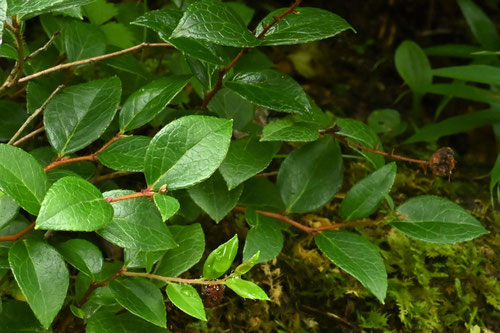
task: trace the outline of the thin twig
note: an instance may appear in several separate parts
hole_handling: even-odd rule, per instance
[[[15,241],[17,240],[26,234],[30,231],[35,227],[36,222],[33,222],[25,228],[19,232],[15,234],[6,236],[0,236],[0,242],[9,241]]]
[[[137,192],[129,195],[119,196],[121,197],[110,198],[110,197],[105,199],[108,203],[120,201],[133,199],[137,198],[148,197],[152,197],[158,192],[150,191],[140,191],[142,192]]]
[[[203,101],[201,108],[205,110],[209,103],[215,95],[223,86],[223,81],[224,77],[235,64],[251,49],[248,48],[243,48],[228,65],[220,69],[216,83],[213,89],[206,94]],[[262,30],[257,37],[259,39],[264,39],[266,34],[269,30],[273,26],[286,16],[294,11],[300,4],[303,0],[296,0],[293,4],[279,15],[274,17],[272,22],[268,25],[264,25]]]
[[[98,153],[102,152],[105,149],[114,142],[122,138],[123,134],[119,133],[116,135],[110,140],[103,145],[97,152],[87,155],[71,158],[60,159],[52,162],[44,168],[44,171],[48,171],[54,168],[59,166],[77,162],[86,161],[94,161],[98,159]]]
[[[11,145],[16,146],[25,141],[31,138],[44,131],[46,131],[45,130],[44,126],[41,127],[33,131],[16,141]]]
[[[124,176],[127,176],[134,173],[135,172],[127,171],[116,171],[118,172],[114,172],[106,174],[91,178],[89,181],[89,182],[94,183],[96,183],[112,179]]]
[[[42,76],[71,67],[87,64],[110,58],[132,52],[143,48],[150,47],[171,47],[171,44],[165,43],[141,43],[141,44],[122,50],[115,52],[91,58],[85,59],[63,64],[58,65],[47,69],[19,79],[18,83],[23,83]]]
[[[17,17],[13,16],[12,19],[12,26],[7,23],[4,24],[6,28],[13,32],[15,39],[15,44],[18,58],[15,64],[4,83],[0,88],[0,93],[18,83],[19,80],[22,75],[25,61],[23,40],[20,23],[18,22]]]
[[[258,210],[256,210],[257,213],[276,219],[280,220],[293,226],[307,233],[311,234],[315,234],[323,231],[332,230],[337,230],[356,227],[363,226],[370,226],[378,224],[382,221],[379,220],[372,221],[374,220],[365,221],[363,220],[359,221],[355,221],[344,223],[338,223],[326,226],[320,227],[309,227],[291,219],[285,215],[273,212]],[[244,207],[236,206],[234,210],[243,212],[247,209]]]
[[[41,106],[41,107],[34,111],[26,120],[18,130],[9,141],[8,144],[12,144],[17,138],[31,122],[34,119],[40,114],[44,111],[48,104],[52,99],[60,90],[64,88],[64,85],[59,85],[50,95]]]
[[[61,32],[57,31],[52,36],[47,42],[47,43],[43,45],[43,46],[36,50],[26,57],[24,61],[26,62],[34,58],[39,54],[42,52],[43,52],[49,48],[57,37],[58,37],[60,33]]]
[[[163,281],[168,282],[172,282],[190,284],[216,285],[220,285],[224,284],[227,278],[225,278],[218,280],[212,280],[192,279],[188,279],[172,277],[168,277],[147,273],[135,272],[131,272],[127,271],[122,274],[124,276],[141,277]]]

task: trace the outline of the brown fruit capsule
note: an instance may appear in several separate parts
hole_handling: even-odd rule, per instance
[[[454,151],[449,147],[442,147],[435,152],[431,157],[429,161],[429,167],[434,175],[439,176],[451,176],[453,169],[455,168],[456,162],[454,158]]]
[[[214,307],[220,304],[223,298],[224,293],[225,289],[225,285],[202,285],[201,288],[201,295],[204,306],[208,308]]]

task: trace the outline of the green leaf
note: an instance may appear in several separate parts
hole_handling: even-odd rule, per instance
[[[500,47],[500,38],[495,23],[491,20],[488,17],[472,0],[457,0],[458,4],[476,40],[485,48],[489,50],[498,50]]]
[[[382,257],[374,245],[363,237],[355,233],[344,231],[327,231],[319,233],[315,237],[315,241],[320,250],[335,264],[357,279],[384,304],[387,288],[387,274]]]
[[[301,122],[295,122],[288,118],[283,118],[267,124],[264,127],[262,133],[261,141],[284,141],[307,142],[314,141],[319,138],[319,133],[317,129],[312,125],[307,123]]]
[[[41,325],[26,302],[10,299],[3,302],[0,313],[0,321],[6,333],[28,332],[32,333],[43,332],[48,332]]]
[[[74,238],[57,245],[56,248],[69,263],[80,271],[88,276],[92,277],[101,271],[103,263],[103,257],[101,252],[97,246],[87,240]]]
[[[231,48],[209,43],[205,41],[183,37],[177,38],[171,38],[170,36],[177,25],[183,16],[183,12],[171,10],[157,10],[148,12],[143,16],[140,17],[135,21],[131,23],[134,24],[147,27],[157,32],[163,40],[172,44],[177,49],[194,58],[217,65],[226,65],[235,55]]]
[[[491,178],[490,183],[490,192],[493,193],[493,190],[496,184],[500,182],[500,153],[497,157],[496,161],[493,168],[490,173]]]
[[[257,285],[255,283],[237,278],[229,278],[225,283],[226,286],[235,292],[235,293],[244,298],[254,299],[261,300],[270,300],[266,293]]]
[[[49,0],[51,1],[43,0],[34,2],[34,1],[27,2],[23,0],[7,0],[7,16],[20,16],[24,20],[31,18],[44,13],[52,12],[56,11],[60,11],[71,8],[84,5],[90,3],[95,0]]]
[[[379,138],[373,130],[361,121],[348,118],[337,118],[337,124],[341,129],[336,133],[346,137],[353,142],[371,148],[375,149],[376,146],[378,150],[383,151],[382,145]],[[357,151],[375,166],[375,168],[380,168],[385,164],[383,156],[378,154],[361,150],[354,147],[350,147],[354,150]]]
[[[165,195],[159,194],[155,194],[154,197],[154,201],[162,217],[162,220],[165,221],[169,219],[171,217],[179,210],[180,206],[179,202],[173,197]]]
[[[500,85],[500,68],[493,66],[477,64],[473,64],[471,65],[457,66],[437,68],[432,70],[433,75],[436,76],[454,79],[458,80],[469,81],[487,84],[492,85]]]
[[[16,281],[27,300],[35,315],[44,327],[48,329],[61,308],[65,300],[69,282],[69,274],[63,259],[56,250],[44,242],[36,240],[29,240],[25,239],[17,242],[9,249],[9,263]]]
[[[140,249],[144,251],[154,251],[171,249],[177,246],[168,228],[163,222],[160,214],[153,204],[148,198],[143,197],[113,202],[111,204],[114,211],[114,215],[111,222],[102,229],[98,230],[98,234],[110,242],[121,247]],[[116,190],[103,193],[106,198],[114,198],[134,193],[133,191],[125,190]]]
[[[151,82],[128,97],[124,104],[120,113],[120,128],[123,132],[132,130],[138,128],[147,123],[160,113],[183,88],[192,77],[188,75],[173,75]]]
[[[84,5],[84,9],[86,16],[92,24],[100,25],[108,21],[114,17],[118,14],[118,9],[116,5],[112,3],[110,3],[105,0],[94,0],[93,2],[85,6]]]
[[[287,212],[296,213],[303,213],[313,211],[321,207],[331,200],[340,188],[342,184],[342,158],[340,149],[337,143],[335,143],[331,137],[326,137],[305,145],[294,151],[283,161],[278,174],[278,185],[280,189],[281,198],[285,204]]]
[[[248,137],[232,141],[229,148],[226,158],[220,167],[220,171],[226,182],[229,190],[233,189],[248,179],[262,171],[271,163],[273,157],[279,149],[279,144],[267,143],[261,143],[257,138]]]
[[[151,138],[143,136],[130,136],[128,137],[122,138],[114,142],[103,151],[97,154],[98,159],[103,165],[116,170],[131,171],[139,172],[143,171],[144,165],[144,161],[146,150],[151,140]]]
[[[233,262],[238,250],[238,236],[234,235],[230,240],[223,244],[218,247],[209,254],[204,264],[203,269],[203,277],[208,280],[212,280],[218,278],[228,270]]]
[[[123,313],[118,315],[111,311],[100,310],[89,319],[86,328],[86,333],[136,333],[140,332],[157,333],[165,333],[170,332],[165,328],[161,328],[150,323],[128,312]]]
[[[413,238],[432,243],[443,244],[452,244],[473,239],[489,232],[481,225],[479,221],[458,205],[444,198],[430,195],[413,197],[401,205],[396,209],[401,221],[391,223],[391,225],[406,235]]]
[[[335,36],[339,33],[348,29],[355,31],[344,19],[333,13],[324,9],[308,7],[297,7],[294,12],[286,16],[268,30],[262,42],[262,45],[290,45],[311,42]],[[288,8],[282,8],[273,11],[266,16],[257,26],[256,35],[261,33],[264,25],[269,25],[274,21],[274,17],[283,13]]]
[[[389,193],[395,180],[396,172],[396,164],[393,162],[377,170],[354,185],[347,193],[340,206],[340,214],[344,220],[349,220],[358,219],[366,217],[375,212],[379,205]]]
[[[20,104],[7,100],[2,100],[0,103],[0,116],[2,120],[0,123],[0,141],[8,141],[14,135],[24,122],[28,116],[25,109]]]
[[[169,283],[166,289],[167,295],[174,305],[176,306],[184,312],[200,320],[207,321],[207,320],[203,303],[198,293],[195,288],[187,284],[183,284]]]
[[[444,95],[450,97],[456,97],[490,104],[494,104],[499,105],[500,99],[498,92],[480,88],[473,86],[467,85],[462,82],[454,82],[449,84],[434,84],[428,87],[427,92],[431,93]]]
[[[168,250],[152,251],[143,251],[138,249],[124,248],[124,257],[125,265],[129,268],[145,268],[148,273],[152,270],[154,264],[160,260],[166,252]]]
[[[252,226],[247,235],[243,251],[243,261],[248,261],[257,253],[261,253],[257,261],[259,263],[265,262],[273,259],[280,253],[283,247],[284,239],[282,232],[286,227],[281,223],[273,218],[262,215],[258,213],[253,209],[247,208],[245,212],[245,217],[248,224]]]
[[[111,122],[115,114],[120,99],[121,91],[121,85],[120,80],[116,77],[105,79],[97,80],[65,88],[50,101],[44,113],[44,124],[49,141],[56,151],[61,155],[65,155],[81,149],[85,147],[100,137]]]
[[[412,41],[407,40],[400,44],[395,53],[395,63],[397,71],[413,92],[420,94],[424,93],[432,83],[432,73],[430,64],[428,59],[424,52],[419,45]]]
[[[255,10],[242,3],[238,2],[226,2],[225,4],[233,10],[241,18],[245,25],[246,27],[250,23],[255,13]]]
[[[65,48],[68,59],[70,62],[94,57],[102,55],[106,52],[106,37],[102,31],[95,25],[82,22],[72,22],[71,24],[67,25],[63,32]]]
[[[10,197],[1,192],[0,193],[0,230],[9,222],[16,216],[19,210],[19,207],[15,201]]]
[[[252,178],[245,182],[244,189],[239,201],[240,205],[268,211],[278,212],[282,212],[286,209],[281,198],[279,188],[275,184],[264,178]]]
[[[403,142],[406,143],[412,143],[425,141],[428,142],[435,142],[441,137],[468,131],[475,128],[486,126],[497,123],[500,123],[500,109],[487,109],[462,115],[450,117],[440,122],[432,123],[423,127],[415,134]]]
[[[242,130],[251,122],[254,117],[254,106],[248,101],[229,89],[223,88],[215,95],[207,106],[209,110],[217,114],[219,117],[227,119],[233,119],[234,122],[233,127],[237,130]]]
[[[396,110],[390,109],[379,109],[371,112],[367,120],[367,125],[376,133],[381,133],[384,135],[393,137],[399,135],[405,131],[407,126],[406,122],[402,121],[400,113]]]
[[[148,147],[146,154],[144,171],[148,185],[157,190],[165,184],[169,190],[185,188],[192,186],[210,177],[221,164],[226,155],[232,134],[232,121],[206,116],[185,116],[170,123],[157,133]]]
[[[469,58],[474,58],[474,53],[482,50],[482,48],[474,45],[462,44],[440,44],[438,45],[432,46],[425,49],[425,53],[429,56],[445,56],[450,57]]]
[[[156,268],[156,274],[173,277],[177,276],[186,271],[199,261],[201,258],[205,249],[205,238],[203,230],[200,224],[196,223],[195,224],[183,226],[181,225],[174,225],[170,227],[170,229],[175,241],[179,246],[175,248],[168,250]]]
[[[43,199],[50,185],[47,177],[41,165],[37,162],[33,156],[19,148],[4,144],[0,144],[0,190],[12,198],[24,209],[34,216],[38,215]]]
[[[151,282],[143,278],[119,278],[111,281],[109,284],[110,289],[118,303],[130,312],[160,327],[166,328],[166,310],[162,295],[159,289]]]
[[[39,216],[37,220],[35,229],[77,231],[93,231],[104,227],[110,222],[113,216],[113,209],[111,205],[105,201],[100,191],[93,185],[82,178],[69,176],[62,178],[52,185],[48,191],[43,201]]]
[[[258,263],[259,263],[260,253],[260,251],[257,251],[256,253],[251,256],[248,260],[244,260],[244,262],[236,267],[235,271],[232,275],[236,276],[240,276],[246,273]]]
[[[307,96],[300,85],[288,75],[272,69],[266,70],[242,72],[235,75],[231,81],[226,82],[226,86],[244,98],[257,105],[277,111],[293,113],[310,113],[311,106]]]
[[[219,222],[235,207],[242,192],[243,188],[242,185],[229,191],[223,178],[219,172],[215,172],[210,178],[203,182],[188,189],[189,194],[195,203],[207,213],[215,222]]]
[[[0,45],[2,45],[2,38],[4,27],[4,21],[6,20],[7,16],[7,0],[0,0]],[[1,310],[0,312],[1,314]]]
[[[108,45],[112,45],[122,49],[132,47],[136,43],[136,39],[132,31],[129,26],[121,23],[109,22],[99,27],[104,34]]]
[[[239,47],[250,47],[259,45],[260,41],[248,30],[239,16],[227,5],[217,0],[202,0],[194,3],[188,7],[177,26],[172,33],[171,37],[176,38],[183,37],[206,41],[221,45]]]

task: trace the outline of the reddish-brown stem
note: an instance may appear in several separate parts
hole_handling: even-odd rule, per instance
[[[221,68],[219,71],[218,77],[214,88],[205,95],[201,108],[205,110],[209,103],[215,95],[223,86],[223,81],[224,77],[235,64],[251,49],[248,48],[243,48],[227,66]],[[263,29],[256,38],[260,39],[264,39],[266,34],[269,30],[273,26],[290,13],[294,12],[295,8],[299,6],[302,0],[296,0],[293,4],[279,15],[274,17],[271,23],[263,26]]]
[[[321,227],[309,227],[291,219],[285,215],[277,213],[259,210],[255,211],[266,216],[280,220],[293,226],[307,233],[311,234],[315,234],[323,231],[332,230],[337,230],[355,227],[364,226],[371,226],[380,223],[378,220],[374,221],[356,221],[345,223],[339,223]],[[237,206],[233,210],[244,212],[247,208]]]
[[[391,158],[399,160],[407,161],[407,162],[420,164],[424,165],[424,166],[429,164],[429,161],[410,158],[403,156],[394,154],[393,152],[389,153],[385,152],[359,144],[353,142],[349,140],[344,136],[339,134],[332,134],[335,138],[349,146],[354,147],[359,149],[377,154]]]
[[[32,230],[35,226],[36,222],[33,222],[25,228],[19,232],[15,234],[6,236],[0,236],[0,242],[9,241],[15,241],[17,240]]]
[[[171,47],[171,45],[167,43],[141,43],[141,44],[122,50],[115,52],[95,57],[72,62],[58,65],[36,73],[22,78],[18,80],[18,83],[26,82],[35,78],[49,74],[53,72],[76,66],[87,64],[106,59],[121,55],[135,51],[143,48],[150,47]]]
[[[122,138],[124,136],[120,133],[119,133],[110,140],[103,145],[98,151],[92,154],[76,157],[72,158],[68,158],[57,160],[51,163],[44,168],[44,171],[48,171],[56,167],[67,164],[84,161],[93,161],[97,160],[97,155],[105,149],[114,142]]]
[[[156,192],[149,190],[145,191],[143,191],[131,194],[113,198],[106,198],[106,201],[112,203],[110,202],[115,202],[124,200],[128,200],[136,198],[147,197],[153,197],[156,193]]]

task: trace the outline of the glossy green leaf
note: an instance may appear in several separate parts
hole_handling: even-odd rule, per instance
[[[86,328],[86,333],[136,333],[140,332],[157,333],[169,333],[168,329],[159,327],[152,324],[128,312],[117,314],[112,311],[100,310],[89,319]]]
[[[33,1],[27,2],[23,0],[7,0],[7,15],[12,16],[16,15],[21,17],[25,20],[41,14],[55,11],[59,11],[87,4],[95,0],[47,0]]]
[[[282,118],[284,119],[279,119],[264,126],[262,133],[261,141],[284,141],[307,142],[314,141],[319,138],[319,133],[317,129],[313,126],[307,123],[299,122],[294,122],[288,118]]]
[[[166,310],[162,295],[157,286],[148,280],[141,278],[119,278],[109,282],[109,287],[118,303],[130,312],[160,327],[166,327]]]
[[[85,147],[100,137],[111,122],[115,114],[120,99],[121,91],[121,81],[116,77],[112,77],[107,79],[97,80],[65,88],[50,101],[44,113],[44,124],[49,141],[56,151],[61,155],[65,155],[79,150]]]
[[[157,10],[155,11],[150,11],[145,14],[132,23],[138,25],[147,27],[157,32],[163,40],[172,44],[177,49],[194,58],[216,65],[226,65],[235,55],[231,48],[209,43],[203,40],[198,40],[184,37],[174,38],[170,37],[173,31],[176,27],[183,16],[183,12],[175,10]]]
[[[100,272],[103,264],[103,257],[101,252],[97,246],[87,240],[75,238],[66,241],[56,246],[58,251],[65,259],[67,261],[81,272],[91,277]]]
[[[295,12],[286,16],[276,24],[269,29],[261,45],[288,45],[312,42],[323,39],[335,36],[339,33],[348,29],[354,30],[346,20],[331,12],[323,9],[310,7],[297,7]],[[288,8],[282,8],[273,11],[266,16],[257,26],[256,35],[259,35],[263,31],[263,26],[272,23],[275,17],[283,13]]]
[[[342,184],[342,165],[343,167],[341,152],[338,144],[333,141],[331,137],[326,137],[311,143],[307,144],[294,151],[283,161],[278,174],[278,185],[280,189],[281,197],[286,207],[286,212],[299,213],[303,213],[313,211],[321,207],[331,200],[340,188]]]
[[[495,23],[491,20],[489,18],[479,6],[471,0],[458,0],[457,2],[476,40],[485,48],[491,50],[498,50],[500,47],[500,36],[498,33]]]
[[[16,216],[19,210],[19,207],[15,201],[10,197],[1,192],[0,193],[0,229],[1,229],[10,221]]]
[[[120,139],[114,142],[103,151],[97,154],[99,161],[104,165],[115,170],[126,171],[133,171],[138,172],[143,171],[144,165],[144,161],[146,150],[151,140],[151,138],[143,136],[128,136]]]
[[[170,123],[157,133],[148,147],[146,154],[144,171],[148,185],[157,191],[162,185],[167,185],[168,190],[180,189],[192,186],[210,177],[221,164],[226,155],[232,134],[232,121],[206,116],[185,116]]]
[[[19,104],[12,101],[6,100],[0,100],[0,116],[2,120],[0,123],[0,141],[9,141],[13,135],[14,135],[24,122],[28,116],[24,107]]]
[[[243,130],[252,120],[254,116],[254,106],[248,101],[228,88],[223,88],[215,95],[207,106],[209,110],[217,114],[220,118],[233,119],[233,127],[237,130]]]
[[[167,220],[171,217],[179,210],[180,206],[178,200],[173,197],[165,195],[159,194],[155,194],[154,197],[154,201],[162,217],[163,221]]]
[[[258,213],[253,209],[247,207],[245,214],[246,222],[252,227],[247,234],[243,251],[243,261],[249,261],[256,253],[260,253],[257,263],[269,261],[276,257],[282,250],[284,242],[284,238],[282,232],[286,227],[281,223],[273,218],[262,215]]]
[[[158,114],[163,111],[170,101],[181,91],[191,78],[189,75],[172,75],[152,82],[141,88],[128,97],[124,104],[120,113],[120,129],[123,131],[129,131],[138,128],[152,120]]]
[[[273,157],[279,149],[279,144],[267,143],[261,143],[257,138],[248,137],[232,141],[229,148],[226,158],[220,167],[220,172],[226,182],[229,189],[233,189],[248,179],[265,169],[271,162]]]
[[[42,167],[33,156],[19,148],[4,144],[0,144],[0,190],[16,201],[18,205],[33,215],[38,215],[43,199],[50,185],[47,177]]]
[[[436,142],[441,137],[456,134],[461,132],[465,132],[472,129],[497,123],[500,123],[500,109],[487,109],[462,115],[450,117],[440,122],[432,123],[423,127],[415,134],[403,142],[406,143],[412,143],[425,141],[428,142]]]
[[[235,235],[228,241],[218,247],[209,254],[204,264],[203,269],[203,277],[208,280],[212,280],[218,278],[228,270],[233,262],[238,250],[238,237],[239,236]]]
[[[364,218],[375,212],[379,205],[389,193],[395,180],[396,172],[396,164],[393,162],[377,170],[354,185],[347,193],[340,206],[340,214],[343,219],[350,220]]]
[[[300,85],[288,75],[271,69],[257,71],[241,72],[235,75],[230,81],[226,82],[226,87],[232,90],[244,98],[257,105],[277,111],[292,113],[307,113],[311,111],[311,106],[307,96]]]
[[[154,264],[160,260],[167,250],[151,251],[143,251],[139,249],[125,248],[124,251],[124,259],[125,265],[129,268],[145,268],[147,272],[151,272]]]
[[[69,282],[69,274],[63,259],[59,253],[53,248],[44,242],[37,240],[22,240],[15,243],[9,250],[9,263],[16,281],[27,300],[36,317],[46,329],[49,327],[61,308],[65,300]]]
[[[93,231],[104,227],[110,222],[113,216],[113,208],[103,197],[100,191],[93,185],[82,178],[69,176],[62,178],[52,185],[45,196],[37,221],[35,229],[77,231]]]
[[[221,45],[239,47],[250,47],[259,45],[260,41],[250,32],[241,19],[229,6],[216,0],[200,0],[189,6],[177,26],[172,33],[171,37],[174,38],[184,37],[193,39],[202,40]]]
[[[238,276],[242,275],[246,273],[258,263],[259,263],[260,255],[260,250],[253,254],[248,260],[244,260],[244,262],[236,267],[235,271],[232,275]]]
[[[94,0],[93,2],[85,6],[84,5],[84,9],[86,16],[92,24],[100,25],[108,21],[114,17],[118,14],[118,9],[116,5],[105,0]]]
[[[285,210],[285,206],[281,198],[279,189],[275,184],[264,178],[252,178],[245,182],[244,189],[239,202],[242,206],[269,211],[278,212],[282,212]]]
[[[205,321],[207,320],[203,303],[198,293],[194,287],[187,284],[183,284],[171,283],[166,286],[166,292],[168,297],[172,303],[184,312],[198,319]]]
[[[195,203],[207,213],[215,222],[219,222],[235,207],[244,187],[240,186],[232,190],[228,190],[226,183],[220,173],[216,172],[207,180],[188,189],[189,194]]]
[[[400,44],[395,53],[395,63],[397,71],[412,91],[419,94],[424,93],[432,83],[432,73],[430,64],[428,59],[424,52],[419,45],[412,41],[407,40]]]
[[[449,84],[434,84],[428,87],[427,92],[437,94],[444,95],[450,97],[456,97],[491,104],[500,104],[500,98],[498,92],[469,85],[467,85],[461,82],[454,82]]]
[[[102,31],[100,30],[98,26],[92,24],[81,22],[73,22],[64,29],[63,37],[64,35],[64,43],[67,56],[70,62],[94,57],[102,55],[106,52],[106,37]]]
[[[97,231],[98,234],[110,242],[124,248],[136,248],[145,251],[154,251],[171,249],[177,246],[168,228],[163,222],[160,214],[151,201],[146,197],[112,202],[114,213],[112,220],[107,226]],[[133,191],[125,190],[115,190],[103,193],[106,198],[113,198],[134,193]]]
[[[244,298],[254,299],[261,300],[270,300],[266,293],[257,285],[255,283],[237,278],[229,278],[225,283],[226,286],[235,292],[235,293]]]
[[[177,276],[186,271],[199,261],[201,258],[205,249],[205,238],[203,230],[200,224],[196,223],[189,225],[174,225],[170,227],[170,229],[175,241],[179,246],[175,248],[168,250],[156,268],[156,274],[173,277]]]
[[[377,147],[378,150],[383,150],[380,140],[374,131],[364,123],[358,120],[347,118],[337,118],[337,125],[341,128],[337,133],[344,136],[353,142],[371,148]],[[363,156],[375,166],[375,168],[380,168],[385,164],[384,157],[378,154],[361,150],[351,146],[352,150],[353,149]]]
[[[315,237],[315,241],[320,250],[335,264],[357,279],[384,304],[387,288],[387,274],[382,257],[374,245],[363,237],[353,232],[341,231],[327,231],[319,233]]]
[[[473,239],[489,232],[481,225],[479,221],[458,205],[444,198],[430,195],[425,195],[412,198],[402,204],[396,209],[401,221],[391,223],[391,225],[406,235],[413,238],[432,243],[443,244],[452,244]]]

